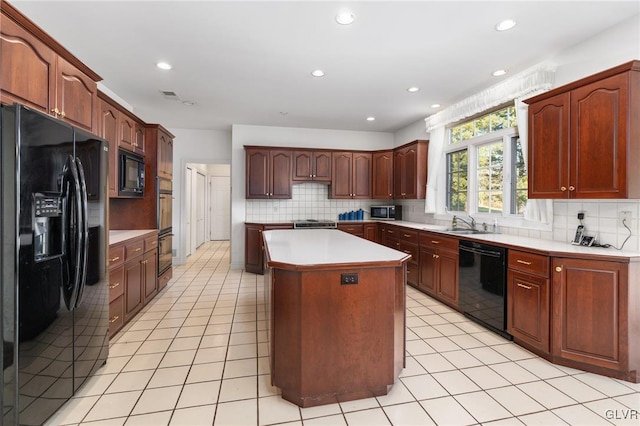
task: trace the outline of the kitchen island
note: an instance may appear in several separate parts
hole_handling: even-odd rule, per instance
[[[308,407],[387,394],[404,366],[405,358],[405,305],[406,265],[409,255],[336,230],[276,230],[263,232],[266,254],[265,295],[267,310],[271,376],[272,384],[280,388],[283,398],[301,407]]]

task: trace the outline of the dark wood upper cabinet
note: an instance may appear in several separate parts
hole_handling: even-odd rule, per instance
[[[393,171],[394,167],[393,161],[394,159],[392,151],[384,151],[380,152],[374,152],[372,155],[372,199],[393,199],[394,185],[394,175]]]
[[[123,113],[120,114],[119,127],[120,128],[118,146],[129,151],[134,151],[135,127],[134,120],[129,117]]]
[[[399,199],[424,199],[426,195],[427,163],[428,147],[428,141],[424,140],[417,140],[408,144],[395,149],[393,165],[394,176],[393,180],[394,184],[394,198]]]
[[[143,124],[136,122],[134,124],[134,151],[140,155],[145,155],[145,128]]]
[[[287,199],[291,198],[291,188],[292,158],[291,151],[263,148],[245,147],[246,161],[246,189],[245,198],[250,199]]]
[[[640,198],[640,121],[634,118],[640,116],[640,61],[633,61],[542,94],[526,101],[529,105],[529,154],[528,159],[529,181],[529,198],[582,199]]]
[[[101,78],[79,61],[48,35],[6,2],[2,2],[2,12],[0,20],[0,50],[2,57],[0,64],[0,101],[7,104],[17,102],[59,118],[76,126],[93,132],[97,130],[97,121],[99,114],[97,107],[97,83]]]
[[[293,152],[293,166],[292,181],[297,182],[313,181],[322,182],[331,182],[331,151],[322,151],[298,150]]]
[[[119,112],[114,106],[103,100],[99,100],[100,108],[99,128],[98,135],[105,139],[109,145],[109,162],[108,187],[109,197],[118,197],[118,151],[117,147],[118,135],[118,122]]]
[[[332,157],[332,170],[331,189],[330,194],[331,198],[370,199],[371,193],[372,154],[369,152],[333,152]]]

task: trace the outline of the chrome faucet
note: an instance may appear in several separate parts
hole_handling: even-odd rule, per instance
[[[462,222],[468,226],[471,230],[475,230],[476,228],[476,222],[474,218],[470,216],[468,216],[470,220],[470,221],[461,218],[454,215],[452,222],[452,228],[456,228],[457,226],[458,221]]]

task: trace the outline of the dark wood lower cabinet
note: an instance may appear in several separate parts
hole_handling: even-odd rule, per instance
[[[552,356],[559,361],[572,361],[574,366],[585,365],[608,370],[615,376],[637,382],[640,363],[638,356],[638,348],[640,344],[639,325],[628,320],[637,320],[637,314],[629,315],[629,308],[637,311],[637,301],[631,302],[629,298],[628,273],[628,263],[560,258],[553,258],[552,323]],[[631,352],[633,365],[629,365]]]
[[[419,273],[418,288],[424,292],[455,308],[458,308],[458,263],[459,255],[457,251],[458,243],[458,239],[447,238],[438,234],[426,233],[421,233],[419,238],[420,242]]]
[[[548,353],[550,345],[550,314],[549,279],[537,277],[510,270],[507,275],[507,331],[512,335],[516,341],[544,352]]]
[[[245,271],[253,273],[263,275],[265,270],[264,267],[264,261],[265,257],[264,252],[264,245],[262,233],[264,231],[279,229],[293,229],[293,225],[290,223],[268,224],[250,223],[245,223]]]
[[[159,290],[157,236],[157,232],[150,232],[141,236],[110,245],[109,251],[110,301],[109,311],[110,321],[109,331],[111,337],[115,334],[129,321],[150,301],[156,296]]]

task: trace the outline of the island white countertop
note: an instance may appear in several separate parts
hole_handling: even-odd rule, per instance
[[[302,267],[355,264],[362,266],[385,263],[399,265],[410,258],[406,253],[389,248],[335,229],[315,229],[299,230],[275,230],[262,232],[269,266],[282,265],[288,265],[295,268]]]

